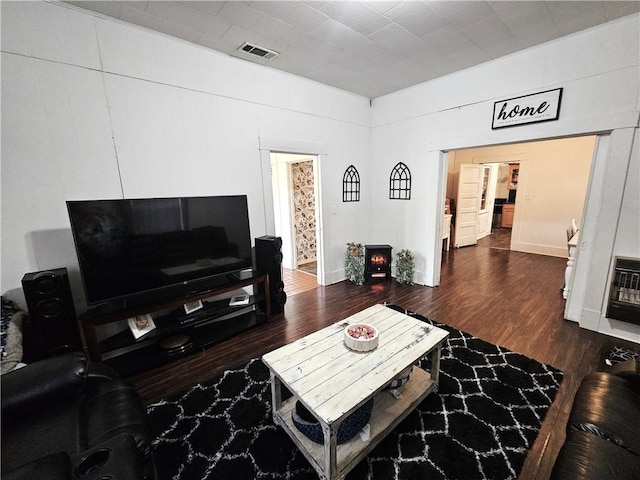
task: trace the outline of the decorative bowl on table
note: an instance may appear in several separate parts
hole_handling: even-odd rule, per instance
[[[352,350],[362,352],[368,352],[378,347],[379,339],[378,331],[373,326],[365,324],[359,323],[346,326],[344,330],[344,342],[347,347]]]

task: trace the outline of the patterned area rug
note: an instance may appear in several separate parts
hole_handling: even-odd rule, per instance
[[[609,366],[629,360],[637,358],[640,356],[637,352],[625,347],[621,347],[615,346],[609,353],[605,359],[605,363]]]
[[[442,351],[439,393],[429,396],[361,462],[347,475],[346,480],[377,479],[383,480],[444,479],[516,479],[563,378],[561,371],[426,318],[390,305],[388,306],[449,331],[450,335]],[[283,430],[275,426],[271,417],[269,371],[258,358],[244,366],[230,370],[206,383],[197,385],[186,392],[148,406],[148,412],[152,430],[154,452],[160,479],[248,479],[318,479],[316,473]],[[429,369],[426,361],[422,368]]]

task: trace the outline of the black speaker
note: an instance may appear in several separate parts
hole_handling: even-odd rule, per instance
[[[287,298],[282,277],[282,255],[281,251],[282,243],[281,237],[269,236],[255,238],[256,269],[258,274],[267,274],[269,278],[270,292],[271,313],[275,314],[283,312]],[[264,294],[264,284],[258,284],[258,294]],[[261,308],[266,308],[262,304]]]
[[[29,312],[29,317],[23,320],[23,361],[27,363],[51,356],[60,352],[82,350],[82,344],[66,268],[50,270],[25,274],[22,280],[23,289]]]

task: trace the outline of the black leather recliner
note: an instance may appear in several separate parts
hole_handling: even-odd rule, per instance
[[[587,375],[583,380],[576,394],[571,412],[567,424],[567,437],[557,457],[551,476],[551,480],[595,480],[608,479],[640,480],[640,360],[630,360],[614,366],[610,372],[597,372]]]
[[[90,362],[84,354],[76,352],[65,354],[31,364],[1,376],[2,441],[2,479],[96,479],[109,478],[115,480],[155,478],[145,409],[134,388],[127,382],[118,378],[117,373],[104,365]]]

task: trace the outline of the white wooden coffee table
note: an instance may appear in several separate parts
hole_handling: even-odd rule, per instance
[[[376,305],[261,357],[270,370],[274,422],[283,427],[322,478],[331,480],[341,479],[429,394],[438,389],[440,352],[441,346],[448,335],[446,331],[381,305]],[[370,439],[364,442],[359,435],[340,445],[336,443],[338,428],[342,421],[372,397],[374,401],[370,425]],[[343,343],[343,332],[346,324],[368,323],[379,331],[379,345],[374,351],[363,353],[349,350]],[[324,445],[314,443],[298,430],[293,422],[291,413],[298,399],[318,420],[323,430]],[[433,357],[430,373],[414,366],[409,381],[399,389],[402,398],[397,398],[384,388],[404,370],[429,354]],[[283,385],[294,395],[282,401]]]

